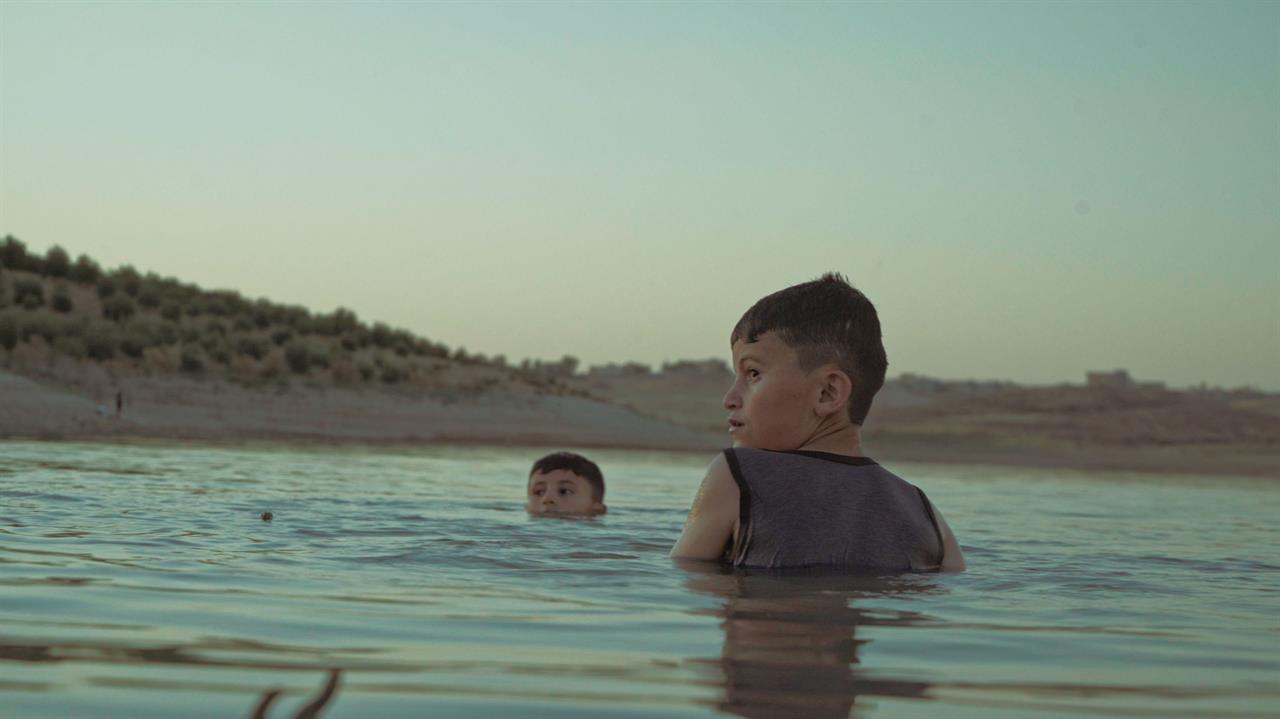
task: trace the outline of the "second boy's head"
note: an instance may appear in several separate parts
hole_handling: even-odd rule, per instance
[[[605,512],[603,475],[595,463],[580,455],[570,452],[556,452],[543,457],[533,464],[527,481],[527,511],[534,515],[593,515]]]
[[[730,432],[736,446],[778,450],[796,450],[824,429],[863,424],[876,392],[882,387],[887,367],[877,312],[870,301],[838,274],[829,273],[818,279],[781,290],[762,298],[743,315],[730,334],[735,382],[723,400],[730,413]]]

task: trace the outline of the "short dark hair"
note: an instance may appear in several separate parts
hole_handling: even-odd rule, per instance
[[[603,502],[605,490],[604,479],[601,471],[595,463],[583,456],[572,452],[561,451],[549,454],[535,461],[529,473],[530,478],[536,473],[543,474],[558,470],[567,470],[583,478],[590,485],[593,500]]]
[[[740,341],[755,342],[764,333],[773,331],[798,354],[802,370],[808,371],[827,363],[834,363],[854,381],[848,408],[850,420],[860,426],[864,422],[874,397],[883,384],[888,365],[876,309],[864,294],[852,286],[843,275],[831,271],[817,279],[775,292],[757,301],[740,319],[731,333],[730,346]]]

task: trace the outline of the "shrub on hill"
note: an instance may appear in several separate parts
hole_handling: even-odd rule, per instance
[[[226,336],[222,334],[206,332],[200,341],[199,345],[204,351],[206,358],[211,362],[224,365],[229,363],[232,355],[230,344]]]
[[[69,313],[75,308],[65,287],[56,287],[53,293],[50,304],[54,310],[63,313]]]
[[[122,354],[135,359],[140,359],[149,348],[157,348],[176,343],[178,339],[178,328],[171,323],[151,316],[139,316],[126,323],[118,332],[118,346]]]
[[[336,384],[349,385],[356,383],[361,376],[356,367],[349,357],[342,357],[333,362],[330,371],[331,378]]]
[[[9,312],[0,313],[0,347],[10,351],[16,346],[20,337],[19,330],[19,325],[15,315]]]
[[[106,300],[111,297],[116,293],[117,287],[116,281],[111,277],[103,277],[96,282],[96,291],[100,299]]]
[[[310,366],[325,369],[329,368],[330,364],[330,358],[327,352],[319,345],[311,344],[308,347],[309,357],[308,362]]]
[[[206,297],[202,304],[202,311],[206,314],[216,317],[225,317],[230,313],[230,309],[224,299],[218,296]]]
[[[308,371],[310,364],[311,354],[306,344],[300,341],[291,341],[284,347],[285,359],[291,371],[297,374],[304,374]]]
[[[337,336],[353,330],[359,327],[359,322],[355,313],[344,308],[339,308],[332,313],[317,315],[311,318],[307,324],[309,333],[325,336]]]
[[[151,345],[151,337],[144,329],[134,324],[124,327],[119,335],[118,346],[123,355],[136,359],[141,358],[146,348]]]
[[[47,342],[51,342],[58,334],[58,318],[46,311],[32,312],[28,311],[19,316],[19,334],[22,341],[29,342],[38,337]]]
[[[111,297],[103,302],[103,316],[115,322],[122,322],[132,316],[136,311],[136,305],[128,295],[120,294]]]
[[[22,306],[29,310],[39,308],[45,304],[45,300],[43,283],[38,280],[24,279],[15,281],[13,285],[13,293],[14,303]]]
[[[272,324],[272,307],[270,303],[263,299],[259,299],[253,304],[248,313],[252,320],[255,327],[259,329],[268,329]]]
[[[153,328],[152,331],[159,345],[172,345],[178,343],[180,336],[180,329],[178,325],[172,322],[163,319],[158,321],[148,318]]]
[[[95,360],[106,360],[114,357],[117,345],[115,328],[107,324],[95,323],[88,328],[84,336],[84,340],[88,357]]]
[[[197,346],[187,345],[182,348],[180,356],[179,367],[181,371],[189,373],[201,373],[204,369],[204,358]]]
[[[58,336],[53,343],[53,352],[76,359],[84,359],[87,355],[87,346],[85,341],[82,337],[68,336]]]
[[[249,335],[241,335],[236,340],[235,347],[238,354],[250,357],[256,360],[260,360],[266,357],[270,350],[271,346],[268,341],[260,337]]]
[[[381,381],[388,384],[393,384],[402,381],[406,376],[405,372],[399,365],[388,363],[383,366],[380,375]]]

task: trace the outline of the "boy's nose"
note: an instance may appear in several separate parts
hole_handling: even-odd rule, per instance
[[[734,410],[740,408],[741,405],[737,390],[737,386],[736,384],[730,388],[722,400],[723,407],[728,410]]]

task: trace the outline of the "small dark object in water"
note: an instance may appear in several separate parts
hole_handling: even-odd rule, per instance
[[[261,518],[264,521],[271,521],[273,518],[273,513],[269,511],[262,513]]]
[[[294,714],[293,719],[316,719],[337,691],[341,671],[337,669],[331,669],[326,684],[316,696],[307,704],[302,707]],[[267,710],[277,697],[281,694],[281,690],[275,689],[264,693],[250,716],[250,719],[267,719]]]

